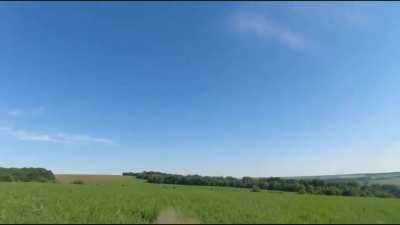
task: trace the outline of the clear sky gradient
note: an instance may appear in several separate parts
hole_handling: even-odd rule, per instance
[[[230,2],[210,3],[142,3],[136,2],[114,3],[11,3],[1,2],[0,7],[0,167],[40,166],[48,168],[57,173],[80,173],[119,174],[124,171],[156,170],[184,174],[248,176],[283,176],[400,171],[400,3],[260,3]]]

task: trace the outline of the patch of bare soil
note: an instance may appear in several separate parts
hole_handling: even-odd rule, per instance
[[[200,222],[196,219],[187,217],[179,213],[173,208],[169,208],[165,209],[160,212],[158,217],[156,221],[156,224],[200,224]]]

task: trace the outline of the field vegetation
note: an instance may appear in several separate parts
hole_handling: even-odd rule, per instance
[[[147,183],[132,177],[126,177],[116,176],[113,182],[93,182],[98,175],[84,180],[81,175],[70,179],[81,179],[85,184],[78,185],[59,183],[44,183],[0,182],[0,223],[161,223],[165,222],[188,223],[400,223],[400,201],[396,199],[368,198],[313,195],[260,190],[256,192],[243,188],[172,185]]]

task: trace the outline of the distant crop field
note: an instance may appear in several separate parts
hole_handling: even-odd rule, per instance
[[[380,180],[376,180],[370,181],[371,184],[375,184],[373,183],[379,184],[383,184],[381,185],[386,184],[400,186],[400,177],[395,177],[397,178],[391,178]]]
[[[111,182],[108,176],[101,178],[95,176],[86,178],[87,184],[80,185],[68,184],[70,180],[64,179],[65,184],[61,183],[0,183],[0,223],[163,223],[167,222],[198,223],[400,223],[400,201],[396,199],[388,199],[302,195],[293,193],[271,192],[267,191],[251,192],[247,189],[168,185],[159,185],[142,182],[129,177],[119,177]],[[102,178],[107,180],[99,186],[99,182]]]
[[[69,184],[75,181],[81,181],[85,184],[99,184],[106,183],[125,182],[131,180],[132,178],[116,175],[56,175],[56,182],[59,183],[65,184]]]
[[[298,177],[289,177],[287,178],[300,179],[319,179],[329,181],[336,180],[349,181],[353,181],[358,182],[362,184],[370,184],[393,185],[400,186],[400,172],[394,172],[390,173],[379,173],[361,174],[339,175],[318,176]]]

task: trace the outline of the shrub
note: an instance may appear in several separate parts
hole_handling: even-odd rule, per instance
[[[257,185],[253,185],[251,189],[251,192],[259,192],[260,190],[259,186]]]
[[[305,186],[301,184],[302,185],[299,185],[298,189],[298,193],[301,194],[306,194],[307,192],[306,187]]]
[[[82,185],[85,183],[81,180],[75,180],[71,182],[71,184]]]

